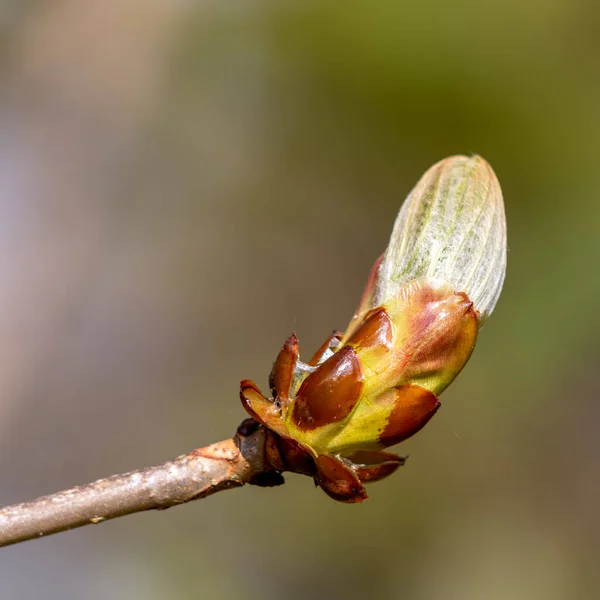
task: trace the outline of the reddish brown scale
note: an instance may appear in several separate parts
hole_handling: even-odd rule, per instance
[[[455,295],[461,299],[460,304],[462,311],[455,311],[451,320],[447,319],[435,327],[435,335],[428,334],[419,345],[417,350],[412,356],[408,356],[404,372],[405,377],[421,377],[432,371],[436,371],[445,367],[455,370],[453,374],[457,374],[474,348],[478,329],[478,318],[467,295],[463,293]],[[461,365],[452,366],[458,360]]]
[[[469,307],[466,313],[461,320],[461,325],[445,335],[434,336],[420,347],[413,357],[413,362],[418,365],[422,372],[427,370],[427,368],[438,369],[443,365],[448,363],[449,357],[456,356],[464,357],[464,352],[461,352],[461,347],[466,343],[470,344],[470,351],[474,349],[478,325],[477,318],[474,311]]]
[[[325,353],[330,346],[333,339],[341,340],[343,335],[340,331],[335,330],[327,339],[315,353],[311,359],[308,363],[308,365],[313,366],[317,366]]]
[[[407,439],[419,431],[433,416],[440,406],[438,398],[426,389],[416,385],[405,385],[396,388],[394,392],[386,392],[396,394],[395,404],[387,424],[379,437],[379,441],[384,447],[394,445]]]
[[[274,398],[285,400],[289,399],[290,392],[294,376],[294,372],[299,355],[298,342],[296,335],[292,334],[286,341],[280,351],[274,364],[269,377],[269,385]]]
[[[288,438],[279,437],[277,441],[280,453],[285,464],[284,470],[288,470],[297,473],[314,476],[316,472],[315,462],[312,456],[295,440]]]
[[[381,451],[358,450],[343,457],[352,463],[352,467],[362,483],[372,482],[380,480],[390,475],[400,467],[404,465],[406,459],[389,452]]]
[[[347,503],[354,503],[361,502],[368,497],[366,492],[358,476],[353,469],[349,467],[337,458],[331,455],[323,454],[316,459],[317,475],[317,482],[326,493],[331,497],[336,500]]]
[[[347,343],[355,346],[358,350],[375,348],[379,347],[388,350],[393,347],[393,326],[385,308],[379,307],[370,311],[366,314],[360,327],[352,334]]]
[[[279,408],[262,394],[259,389],[253,381],[245,379],[241,381],[240,388],[240,397],[242,404],[246,410],[255,420],[279,434],[283,435],[287,434],[287,429],[281,417]]]
[[[240,382],[240,399],[245,409],[254,419],[260,423],[265,424],[263,420],[256,410],[253,407],[252,403],[254,400],[255,395],[263,396],[259,389],[253,381],[245,379]]]
[[[265,463],[274,469],[281,472],[287,470],[287,467],[285,459],[281,451],[279,444],[280,437],[267,428],[265,436],[264,454],[265,458]]]
[[[297,394],[292,415],[293,422],[301,430],[306,431],[341,421],[352,411],[358,401],[363,384],[363,375],[360,362],[355,349],[350,346],[345,346],[327,360],[304,380]]]

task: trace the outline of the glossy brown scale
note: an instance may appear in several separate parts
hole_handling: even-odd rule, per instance
[[[405,464],[406,459],[390,452],[382,451],[356,450],[339,458],[342,462],[351,468],[359,477],[362,483],[377,481],[392,474],[399,467]]]
[[[293,408],[292,419],[295,425],[301,430],[310,430],[343,420],[353,409],[358,401],[362,387],[363,377],[361,365],[355,349],[351,346],[344,346],[323,363],[304,380],[297,393]]]
[[[387,447],[404,441],[419,431],[434,415],[440,406],[440,402],[434,394],[417,385],[404,385],[386,392],[394,397],[390,402],[394,407],[387,424],[380,435],[379,440],[382,445]]]
[[[360,350],[364,350],[376,348],[385,351],[391,350],[393,343],[393,327],[387,311],[381,306],[366,313],[359,328],[355,330],[346,343],[355,347]]]
[[[279,353],[271,371],[269,379],[269,385],[274,398],[283,401],[288,401],[293,380],[299,353],[297,336],[293,333],[286,341]]]
[[[314,477],[316,473],[316,466],[313,458],[309,452],[302,447],[302,445],[295,440],[289,438],[273,435],[268,451],[272,452],[268,457],[270,463],[277,469],[281,471],[289,471]]]
[[[466,346],[472,351],[476,337],[477,329],[478,325],[476,315],[472,309],[467,309],[457,334],[451,334],[431,336],[431,339],[423,342],[413,357],[413,362],[416,368],[420,369],[421,374],[429,371],[438,370],[445,364],[452,364],[452,355],[464,356],[460,351],[461,347]]]
[[[444,373],[451,372],[456,376],[468,359],[475,345],[478,329],[478,318],[468,297],[463,293],[458,293],[445,303],[446,311],[441,313],[434,298],[420,310],[413,323],[412,341],[405,346],[400,356],[399,367],[403,374],[404,380],[421,381],[436,372],[441,378],[452,380]],[[443,388],[436,391],[441,392]]]
[[[326,454],[322,454],[316,458],[317,475],[316,480],[323,490],[331,497],[338,501],[351,503],[360,502],[367,498],[367,493],[356,472],[334,456]]]
[[[250,380],[242,380],[240,386],[240,397],[242,404],[250,416],[263,425],[280,435],[287,435],[288,433],[285,423],[281,418],[281,410],[277,405],[263,395],[255,383]]]

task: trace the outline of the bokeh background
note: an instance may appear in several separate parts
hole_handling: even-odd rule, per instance
[[[584,600],[600,596],[600,339],[599,291],[600,9],[595,0],[516,0],[409,2],[107,0],[103,2],[3,0],[0,9],[0,503],[9,504],[165,459],[231,435],[244,415],[237,396],[239,379],[249,376],[264,386],[273,358],[292,329],[309,354],[333,328],[343,328],[354,310],[371,264],[384,248],[402,200],[427,166],[452,153],[479,153],[491,162],[503,185],[508,219],[509,267],[503,294],[466,370],[443,396],[443,408],[425,430],[401,448],[412,457],[401,473],[370,488],[370,500],[351,507],[332,502],[306,478],[290,475],[285,486],[269,490],[247,487],[162,513],[142,514],[5,549],[0,556],[0,598],[8,600],[311,599]]]

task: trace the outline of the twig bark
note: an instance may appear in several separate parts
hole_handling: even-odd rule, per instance
[[[208,496],[219,491],[238,487],[248,483],[265,486],[271,486],[283,483],[281,475],[270,467],[265,458],[265,430],[249,419],[240,426],[234,437],[194,451],[161,464],[117,475],[88,484],[39,498],[32,501],[10,506],[0,510],[0,547],[90,524],[95,524],[132,513],[154,509],[163,509]]]

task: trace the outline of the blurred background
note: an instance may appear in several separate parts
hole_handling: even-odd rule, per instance
[[[600,149],[600,5],[592,0],[405,2],[109,0],[103,2],[3,0],[0,4],[0,504],[9,504],[156,462],[230,436],[245,415],[238,400],[238,380],[252,377],[264,388],[272,361],[285,338],[295,330],[305,357],[335,328],[344,328],[358,301],[371,264],[384,248],[401,201],[428,166],[451,153],[480,153],[493,165],[504,189],[509,231],[509,267],[504,292],[467,368],[442,398],[443,408],[425,430],[398,450],[412,457],[399,474],[372,487],[366,504],[347,506],[335,503],[303,477],[291,475],[280,489],[244,488],[161,513],[141,514],[5,549],[0,559],[0,597],[4,600],[304,599],[587,600],[600,595],[600,372],[598,244],[600,212],[597,157]]]

